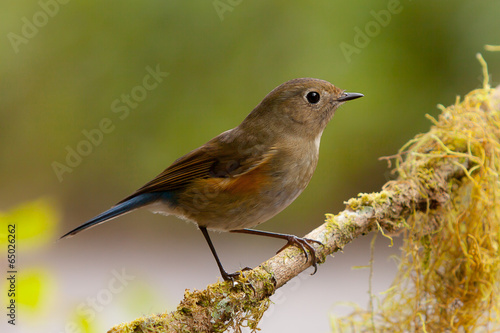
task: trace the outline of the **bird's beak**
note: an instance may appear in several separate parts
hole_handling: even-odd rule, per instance
[[[343,95],[336,100],[342,102],[343,102],[359,98],[364,96],[363,94],[359,93],[343,93]]]

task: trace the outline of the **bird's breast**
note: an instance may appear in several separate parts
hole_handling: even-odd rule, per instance
[[[289,204],[306,188],[310,181],[316,168],[318,160],[318,156],[316,147],[310,145],[309,149],[300,149],[290,150],[287,152],[288,156],[278,161],[275,169],[277,182],[280,183],[280,188],[278,193],[274,193],[277,197],[285,201],[287,206]]]

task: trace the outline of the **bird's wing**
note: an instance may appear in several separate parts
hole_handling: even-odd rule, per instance
[[[131,195],[120,202],[126,201],[140,194],[155,192],[165,192],[183,189],[194,180],[212,178],[229,178],[238,179],[268,162],[277,151],[274,147],[260,152],[254,149],[234,149],[230,146],[219,146],[207,145],[199,148],[178,159],[160,174]]]

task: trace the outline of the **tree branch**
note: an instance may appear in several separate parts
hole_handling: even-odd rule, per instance
[[[477,163],[465,140],[455,142],[454,152],[464,153],[447,154],[449,149],[443,142],[442,131],[437,130],[434,125],[429,132],[418,136],[402,149],[396,157],[398,180],[388,182],[379,193],[361,194],[347,202],[347,208],[335,216],[328,214],[326,222],[305,236],[320,241],[325,245],[313,244],[319,262],[323,263],[329,255],[341,249],[358,237],[374,230],[396,231],[406,226],[406,220],[418,211],[433,216],[436,222],[440,220],[441,208],[445,206],[452,196],[454,189],[450,184],[464,181]],[[234,286],[229,282],[221,282],[210,285],[203,291],[186,291],[184,298],[174,312],[148,316],[112,328],[109,332],[221,332],[232,326],[238,332],[240,326],[245,325],[255,328],[269,304],[269,298],[275,291],[310,266],[312,261],[305,262],[305,256],[297,247],[289,247],[260,265],[252,271],[244,272],[244,277]],[[489,96],[491,105],[498,110],[500,95],[500,87],[494,91],[485,87],[484,94]],[[440,121],[445,121],[445,117],[440,117]],[[435,228],[430,224],[429,231]]]

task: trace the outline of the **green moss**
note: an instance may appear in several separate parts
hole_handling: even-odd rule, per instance
[[[341,213],[341,215],[336,216],[332,214],[326,214],[326,222],[325,226],[328,231],[328,234],[335,236],[337,246],[341,249],[346,244],[352,241],[353,237],[356,233],[356,231],[359,227],[352,219],[350,215],[345,213]],[[341,224],[340,222],[336,220],[341,220]]]
[[[484,88],[469,93],[464,99],[447,108],[442,107],[443,112],[437,120],[429,116],[434,125],[429,132],[419,135],[404,146],[397,157],[396,163],[400,182],[412,185],[427,201],[427,207],[419,212],[415,210],[411,219],[407,221],[400,220],[398,224],[406,226],[405,235],[398,275],[375,312],[356,309],[350,316],[333,320],[337,332],[500,332],[500,182],[500,87],[496,91],[489,88],[486,80]],[[387,196],[362,194],[346,203],[352,210],[361,211],[367,207],[375,208],[399,196],[411,195],[397,186],[392,186]],[[462,179],[443,182],[436,170],[440,166],[452,166],[464,171]]]
[[[378,206],[388,203],[390,200],[390,194],[386,191],[383,191],[375,193],[359,193],[357,198],[352,198],[346,202],[347,206],[354,211],[357,211],[366,207],[371,207],[375,208]]]
[[[269,306],[270,302],[268,297],[274,293],[275,288],[272,276],[263,269],[258,268],[249,272],[245,272],[241,279],[234,286],[229,282],[222,282],[211,285],[202,291],[186,291],[183,300],[175,312],[139,318],[130,323],[120,325],[113,328],[110,332],[187,332],[200,332],[209,330],[213,332],[225,332],[230,328],[236,331],[241,327],[249,326],[253,331],[257,329],[258,323]],[[259,289],[265,296],[255,294],[255,290],[249,281],[259,285]],[[211,323],[211,327],[201,326],[207,323]]]

